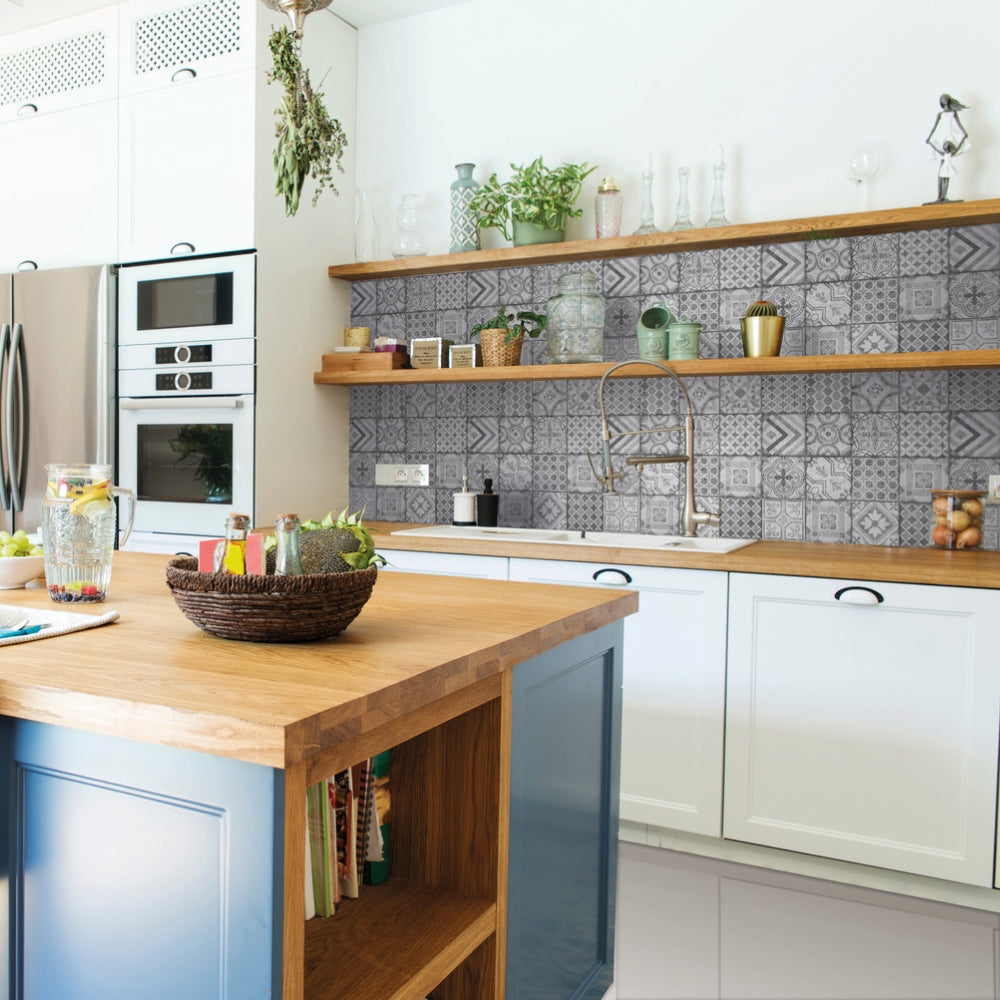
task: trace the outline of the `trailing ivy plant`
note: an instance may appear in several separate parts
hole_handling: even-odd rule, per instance
[[[308,72],[300,62],[300,41],[284,26],[270,34],[268,42],[272,57],[273,70],[267,73],[268,83],[277,82],[286,90],[277,109],[276,142],[273,159],[276,193],[284,198],[286,215],[294,216],[298,209],[301,192],[307,177],[311,175],[316,185],[312,200],[314,207],[323,189],[328,187],[335,194],[340,194],[332,180],[333,167],[343,174],[341,159],[348,142],[340,122],[330,117],[324,105],[322,92],[312,90]]]
[[[531,223],[542,229],[565,230],[568,219],[579,217],[583,209],[573,208],[581,192],[583,180],[597,168],[588,166],[586,162],[579,164],[563,164],[554,168],[547,167],[540,156],[526,166],[510,165],[513,172],[509,181],[500,182],[495,172],[475,193],[469,204],[470,209],[477,213],[481,228],[497,228],[509,242],[513,237],[510,227],[510,219]]]

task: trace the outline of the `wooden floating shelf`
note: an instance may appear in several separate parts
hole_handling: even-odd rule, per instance
[[[708,376],[773,375],[820,373],[856,373],[886,371],[920,371],[1000,368],[1000,350],[950,351],[753,358],[740,357],[666,362],[676,374],[687,377]],[[618,362],[576,363],[454,369],[407,369],[373,372],[320,371],[314,373],[314,383],[328,385],[405,384],[463,382],[597,380]],[[622,369],[611,377],[664,377],[665,373],[654,365],[638,363]]]
[[[797,241],[1000,222],[1000,198],[974,201],[924,205],[876,211],[638,235],[446,254],[364,263],[353,263],[329,266],[329,277],[353,281],[566,262],[710,249],[722,247]]]

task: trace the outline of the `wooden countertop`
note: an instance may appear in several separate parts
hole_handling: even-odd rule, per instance
[[[388,553],[396,549],[607,563],[621,565],[657,566],[743,572],[991,588],[1000,590],[1000,552],[989,550],[943,550],[934,548],[896,547],[806,542],[760,541],[728,554],[663,551],[501,540],[477,540],[391,535],[392,531],[420,525],[390,522],[366,522],[375,542],[376,551]]]
[[[121,614],[116,624],[0,648],[0,714],[201,751],[278,768],[306,760],[335,746],[367,756],[372,732],[448,700],[461,697],[525,659],[634,612],[639,604],[635,592],[381,573],[370,600],[349,628],[335,638],[313,643],[267,644],[230,641],[204,634],[179,611],[164,581],[168,556],[118,552],[115,559],[109,598],[105,603],[56,605],[43,588],[5,591],[0,603],[99,614],[115,609]]]

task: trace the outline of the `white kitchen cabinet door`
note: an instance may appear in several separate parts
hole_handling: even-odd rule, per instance
[[[254,96],[252,71],[199,82],[184,82],[120,101],[120,170],[121,186],[119,256],[121,263],[157,259],[184,253],[217,253],[253,248],[254,160]]]
[[[1000,693],[1000,591],[746,574],[730,575],[724,837],[987,887],[993,884]],[[884,597],[881,603],[851,604],[848,599],[870,597],[870,590]]]
[[[22,261],[33,261],[41,268],[107,263],[116,261],[117,231],[116,148],[117,114],[114,100],[0,124],[0,188],[6,195],[0,234],[0,273],[15,270]]]
[[[111,100],[117,98],[118,40],[118,8],[111,6],[6,35],[0,33],[0,122]],[[4,156],[8,153],[6,139],[3,143]]]
[[[514,558],[510,562],[511,580],[621,587],[639,591],[639,612],[625,619],[621,786],[620,815],[621,819],[718,837],[721,833],[726,633],[727,574],[723,572]]]
[[[508,578],[508,561],[506,557],[411,551],[407,550],[386,550],[378,552],[388,561],[384,569],[408,572],[505,580]]]
[[[164,87],[181,80],[205,80],[212,77],[253,68],[255,57],[255,26],[258,6],[263,16],[273,16],[276,22],[286,20],[282,15],[265,10],[258,0],[124,0],[120,5],[120,88],[122,97]]]

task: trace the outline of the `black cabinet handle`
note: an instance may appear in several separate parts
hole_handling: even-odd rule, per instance
[[[188,67],[184,67],[176,70],[171,76],[171,82],[177,82],[191,80],[196,78],[197,74],[195,69]]]
[[[883,603],[884,599],[883,595],[870,587],[852,585],[842,588],[835,593],[834,598],[844,603],[858,605],[867,605],[871,606]]]
[[[622,569],[611,567],[606,567],[598,570],[593,573],[592,578],[595,582],[601,583],[608,582],[601,579],[602,575],[607,573],[618,574],[626,585],[632,583],[632,578],[629,573]]]
[[[188,242],[179,242],[173,246],[170,251],[171,255],[176,255],[184,253],[194,253],[195,249],[194,245]]]

